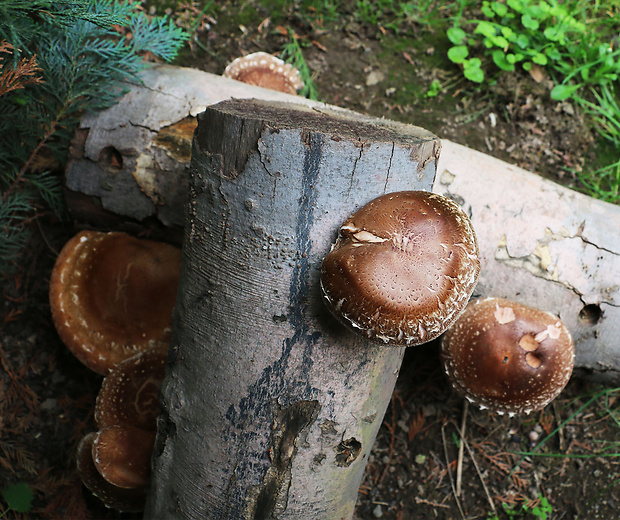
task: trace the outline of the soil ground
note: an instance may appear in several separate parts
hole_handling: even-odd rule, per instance
[[[620,456],[606,456],[620,451],[620,413],[617,389],[574,377],[555,403],[530,416],[504,417],[468,406],[463,442],[459,441],[465,402],[448,387],[438,360],[437,345],[431,344],[408,350],[391,404],[373,450],[360,491],[356,515],[360,519],[487,519],[494,507],[498,518],[613,519],[620,517]],[[406,40],[379,25],[368,27],[345,15],[334,30],[325,30],[319,21],[308,22],[285,12],[275,22],[259,9],[242,25],[230,23],[231,2],[223,1],[218,17],[199,33],[200,44],[185,52],[177,62],[219,74],[234,57],[259,50],[278,53],[289,36],[284,26],[292,28],[299,37],[322,100],[362,112],[416,124],[452,140],[492,154],[571,186],[576,180],[565,168],[579,168],[593,153],[594,137],[572,106],[549,101],[547,78],[537,82],[529,74],[516,74],[500,79],[485,97],[471,95],[456,69],[442,68],[442,43],[430,28],[411,22]],[[39,218],[39,227],[20,272],[3,283],[0,316],[0,485],[27,481],[35,493],[32,512],[21,514],[8,510],[3,519],[36,519],[141,518],[105,509],[82,485],[75,471],[74,453],[81,436],[94,429],[93,407],[102,379],[81,365],[60,342],[51,322],[47,294],[50,270],[60,248],[76,230],[69,224]],[[434,79],[454,87],[430,99],[423,96]],[[463,457],[459,457],[458,445],[464,446]],[[7,504],[1,500],[0,517]],[[457,473],[461,474],[457,499]]]

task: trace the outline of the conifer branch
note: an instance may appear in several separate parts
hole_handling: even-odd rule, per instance
[[[123,0],[0,0],[0,122],[0,279],[18,264],[18,257],[27,245],[32,216],[41,202],[60,216],[63,212],[62,190],[57,170],[66,162],[68,145],[84,111],[107,109],[123,94],[129,81],[139,81],[138,74],[146,65],[142,58],[147,54],[167,61],[173,58],[189,36],[166,18],[148,17],[136,2]],[[44,152],[53,156],[52,166],[46,162],[42,171],[37,164]]]
[[[31,153],[26,161],[13,179],[8,187],[2,195],[2,201],[4,202],[12,193],[24,179],[25,174],[29,171],[32,164],[37,156],[46,145],[49,140],[55,133],[58,120],[54,120],[50,124],[44,135]]]
[[[42,83],[43,79],[37,75],[43,71],[37,64],[35,55],[30,58],[23,58],[18,62],[16,67],[5,66],[4,58],[0,57],[0,68],[4,68],[0,74],[0,96],[12,91],[22,89],[28,85]],[[5,39],[0,42],[0,54],[6,54],[13,55],[13,51],[14,47]]]

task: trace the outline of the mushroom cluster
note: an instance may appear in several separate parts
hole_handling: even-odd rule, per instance
[[[541,409],[554,399],[563,389],[571,377],[574,361],[574,343],[569,330],[557,317],[549,313],[500,298],[485,298],[470,303],[463,314],[441,339],[441,355],[445,373],[455,389],[470,401],[479,406],[500,413],[527,413]]]
[[[95,408],[95,419],[98,431],[87,434],[80,442],[77,452],[77,467],[84,484],[109,507],[124,511],[138,511],[143,509],[150,475],[150,460],[156,432],[155,422],[159,407],[158,391],[163,377],[180,269],[180,249],[169,244],[134,237],[121,232],[82,231],[66,243],[55,264],[50,280],[50,304],[53,321],[62,340],[78,359],[95,372],[105,375]]]
[[[322,262],[321,281],[322,294],[327,307],[344,325],[368,338],[388,344],[412,346],[431,341],[445,332],[441,344],[443,365],[448,378],[457,391],[473,403],[500,413],[526,413],[543,408],[563,390],[571,376],[574,362],[574,344],[569,330],[555,315],[505,300],[490,298],[467,304],[475,287],[480,269],[477,242],[472,224],[458,204],[443,196],[421,191],[409,191],[381,195],[351,215],[341,227],[336,241]]]
[[[337,240],[322,262],[321,282],[322,294],[329,310],[344,324],[367,337],[388,344],[413,346],[430,341],[444,332],[464,309],[476,284],[480,268],[477,240],[470,220],[458,204],[443,196],[423,191],[406,191],[382,195],[355,212],[340,228]]]
[[[81,478],[88,489],[108,506],[121,511],[141,511],[144,507],[147,486],[150,478],[150,461],[156,433],[156,419],[159,408],[158,391],[164,376],[167,352],[165,348],[156,347],[136,355],[116,365],[105,378],[97,398],[94,417],[99,431],[87,434],[80,442],[77,453],[77,465]]]
[[[228,77],[245,83],[295,95],[304,85],[299,72],[295,67],[272,55],[264,52],[257,52],[246,56],[237,58],[227,66],[223,74],[224,77]]]

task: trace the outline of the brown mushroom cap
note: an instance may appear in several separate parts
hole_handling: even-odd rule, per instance
[[[121,232],[103,233],[83,230],[65,245],[56,262],[50,279],[50,303],[53,320],[62,340],[80,361],[96,372],[105,374],[117,363],[153,346],[168,344],[180,269],[180,251],[177,247],[154,241],[136,238]]]
[[[278,58],[264,52],[258,52],[236,59],[226,67],[223,76],[254,85],[291,94],[296,94],[304,85],[298,70],[291,65]]]
[[[445,331],[463,310],[476,284],[479,272],[478,246],[471,222],[458,204],[443,196],[423,191],[407,191],[382,195],[357,211],[340,227],[338,239],[322,263],[321,284],[324,298],[330,311],[342,322],[370,338],[387,343],[403,345],[416,345],[430,341]]]
[[[164,377],[167,348],[154,348],[138,354],[116,365],[104,379],[96,401],[95,412],[95,418],[97,425],[100,429],[115,425],[130,425],[154,432],[156,428],[156,420],[159,410],[159,401],[158,392]]]
[[[465,311],[443,337],[441,345],[444,370],[455,389],[473,403],[485,408],[502,413],[527,413],[543,408],[559,394],[569,381],[574,363],[574,343],[569,330],[557,317],[549,313],[499,298],[487,298],[470,303]]]
[[[120,511],[129,512],[135,512],[144,510],[146,498],[146,487],[142,487],[131,489],[124,489],[107,482],[99,472],[95,465],[92,454],[94,441],[97,436],[97,432],[91,432],[82,438],[78,446],[77,455],[77,468],[84,485],[96,496],[103,501],[106,506]]]
[[[97,433],[92,446],[92,457],[96,468],[107,482],[124,489],[132,489],[147,485],[150,477],[150,462],[156,434],[133,426],[125,425],[116,425],[104,428]]]

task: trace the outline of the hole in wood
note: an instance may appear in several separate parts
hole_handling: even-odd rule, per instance
[[[601,320],[603,313],[599,305],[595,304],[588,304],[583,307],[579,313],[579,319],[581,323],[588,325],[595,325]]]
[[[122,169],[123,163],[123,158],[121,153],[113,146],[109,146],[102,149],[99,155],[99,162],[101,166],[105,169],[118,170]]]
[[[335,448],[336,452],[336,464],[341,467],[348,467],[358,456],[361,450],[362,445],[358,440],[353,437],[348,439],[341,441],[339,445]]]

